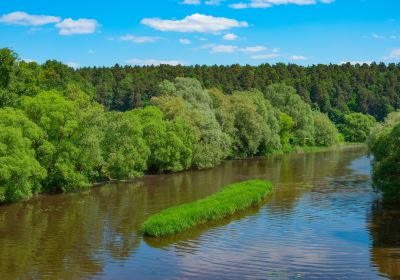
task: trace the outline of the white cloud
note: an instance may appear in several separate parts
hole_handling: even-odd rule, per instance
[[[257,8],[268,8],[279,5],[286,5],[290,4],[301,5],[313,5],[318,3],[319,2],[321,3],[328,4],[332,3],[336,0],[252,0],[249,2],[243,2],[235,3],[228,6],[235,9]]]
[[[163,31],[184,32],[214,33],[215,33],[237,27],[247,27],[248,23],[244,21],[240,21],[223,17],[217,17],[200,14],[197,13],[186,17],[181,20],[165,20],[158,18],[146,18],[142,19],[141,23],[149,26],[157,30]]]
[[[178,4],[189,5],[199,5],[201,4],[201,0],[184,0]],[[204,2],[207,5],[216,6],[220,5],[221,1],[222,2],[226,0],[208,0]]]
[[[127,64],[142,65],[158,65],[165,64],[174,66],[179,65],[185,65],[185,62],[177,60],[167,60],[149,59],[133,59],[125,61]]]
[[[263,46],[256,46],[240,48],[238,46],[232,45],[222,45],[210,44],[206,44],[202,46],[201,45],[200,49],[209,49],[211,54],[212,53],[227,53],[242,52],[248,54],[256,53],[259,52],[267,50],[267,48]]]
[[[80,67],[80,65],[78,63],[74,62],[66,62],[65,64],[72,68],[76,69]]]
[[[189,5],[200,5],[201,3],[201,1],[199,0],[182,0],[184,1],[180,2],[180,4]]]
[[[60,22],[62,20],[58,17],[45,15],[31,15],[24,12],[16,11],[18,12],[14,12],[0,16],[0,21],[1,23],[18,25],[29,26],[38,26],[45,25],[47,24]]]
[[[157,37],[141,36],[137,36],[129,34],[119,37],[120,40],[125,41],[130,41],[136,43],[149,43],[158,41],[161,38]]]
[[[238,37],[238,36],[232,33],[228,33],[230,34],[225,34],[222,38],[225,40],[232,41],[237,39]]]
[[[27,63],[35,62],[37,61],[32,59],[26,58],[25,58],[21,59],[21,60]]]
[[[221,1],[222,2],[226,0],[209,0],[204,3],[207,5],[217,6],[220,5]]]
[[[230,8],[237,9],[245,9],[249,7],[249,4],[241,2],[240,3],[236,3],[228,5]]]
[[[267,50],[267,48],[263,46],[256,46],[252,47],[248,47],[242,48],[239,50],[245,53],[253,53]]]
[[[237,46],[227,45],[215,45],[211,47],[210,52],[211,53],[232,53],[236,51],[238,49]]]
[[[361,65],[366,64],[370,64],[373,62],[371,61],[343,61],[339,63],[341,64],[345,64],[349,63],[353,65],[359,64]]]
[[[280,51],[280,48],[274,48],[273,47],[272,52],[277,53],[281,52]]]
[[[308,58],[302,55],[295,55],[287,57],[291,60],[307,60]]]
[[[94,54],[96,52],[92,50],[88,50],[89,55],[90,54]]]
[[[385,37],[381,35],[374,33],[373,35],[372,33],[372,38],[377,39],[385,39]]]
[[[271,53],[267,54],[255,55],[251,56],[252,59],[269,59],[276,58],[280,57],[280,54],[276,53]]]
[[[383,58],[383,59],[388,60],[400,60],[400,48],[396,49],[394,49],[390,51],[389,55]]]
[[[98,25],[97,21],[93,19],[89,19],[81,18],[83,19],[74,20],[70,18],[66,18],[68,19],[65,19],[61,22],[56,24],[56,27],[59,28],[59,34],[62,35],[83,34],[89,34],[94,33]]]
[[[184,38],[183,38],[179,40],[180,43],[186,45],[187,45],[191,44],[191,40]]]

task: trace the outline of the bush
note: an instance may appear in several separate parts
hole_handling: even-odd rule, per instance
[[[339,133],[337,129],[333,123],[330,120],[326,114],[319,112],[314,112],[314,122],[315,132],[314,137],[315,141],[315,145],[320,146],[331,146],[338,143],[339,141]]]
[[[342,132],[344,135],[346,141],[351,142],[365,142],[369,136],[371,128],[376,124],[376,120],[372,116],[359,113],[352,113],[345,116],[344,126]]]

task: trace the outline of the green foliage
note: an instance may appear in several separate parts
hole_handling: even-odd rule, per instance
[[[369,145],[374,156],[373,165],[373,179],[376,189],[383,192],[383,196],[385,200],[400,200],[400,112],[390,114],[383,124],[374,129],[370,138]]]
[[[361,113],[352,113],[345,116],[344,125],[342,132],[345,136],[345,140],[349,142],[365,142],[369,136],[371,128],[376,124],[376,120],[371,115],[365,115]]]
[[[28,117],[45,131],[47,139],[50,143],[43,148],[40,154],[39,161],[48,171],[48,175],[43,187],[48,191],[71,191],[89,187],[91,177],[97,177],[96,170],[100,169],[102,162],[100,147],[101,136],[98,132],[97,127],[103,121],[98,119],[102,111],[100,108],[93,107],[89,108],[80,108],[77,102],[69,100],[55,92],[43,92],[34,97],[25,97],[22,101],[21,105]]]
[[[313,111],[314,117],[314,124],[315,132],[314,137],[315,141],[315,145],[320,146],[331,146],[338,143],[339,141],[339,133],[337,129],[333,123],[330,120],[327,115],[320,112],[315,111],[314,113]]]
[[[118,112],[111,112],[107,114],[107,124],[103,147],[104,156],[106,163],[106,174],[112,178],[119,179],[141,175],[147,168],[147,162],[150,152],[143,137],[143,127],[139,118],[132,110],[124,113]]]
[[[281,112],[280,115],[280,129],[279,133],[281,144],[282,150],[285,151],[289,151],[291,148],[291,144],[293,141],[294,136],[293,133],[294,122],[292,117],[291,117],[285,113]]]
[[[142,231],[145,235],[159,237],[173,234],[187,230],[197,225],[205,223],[211,220],[219,219],[232,214],[239,210],[244,209],[261,202],[272,190],[272,185],[268,182],[260,180],[251,180],[226,186],[222,190],[215,194],[206,198],[187,204],[183,204],[176,207],[169,208],[148,218],[142,225]]]
[[[46,171],[37,160],[35,149],[39,149],[45,143],[43,131],[26,117],[21,111],[10,108],[0,109],[0,202],[5,202],[16,201],[28,198],[41,190],[40,183],[46,176]]]
[[[174,120],[178,118],[187,123],[193,132],[193,165],[199,169],[212,167],[218,164],[228,155],[230,147],[230,140],[228,135],[223,132],[216,118],[215,112],[212,109],[212,100],[207,91],[202,88],[199,82],[193,79],[185,78],[176,78],[173,85],[169,82],[162,83],[160,87],[160,92],[161,96],[153,99],[153,103],[159,107],[164,113],[167,119]]]
[[[5,88],[8,84],[10,80],[10,76],[16,61],[17,61],[17,55],[13,50],[6,48],[1,48],[0,51],[0,87]]]
[[[368,113],[381,119],[400,106],[400,68],[395,65],[374,64],[361,66],[341,65],[303,67],[294,65],[226,66],[197,66],[123,67],[116,65],[110,68],[83,68],[78,71],[53,59],[40,64],[18,60],[18,56],[11,49],[0,49],[0,109],[0,124],[2,128],[2,154],[3,160],[0,202],[26,198],[37,192],[71,191],[89,188],[92,183],[108,179],[119,179],[141,175],[147,171],[172,172],[195,168],[210,168],[229,158],[242,158],[298,149],[307,145],[331,146],[344,137],[346,141],[365,141],[375,121]],[[326,113],[339,129],[340,135],[326,115],[312,111],[311,106],[318,111]],[[398,118],[391,114],[386,123],[396,123]],[[20,173],[21,182],[10,179]],[[10,145],[7,139],[8,133],[16,146]],[[19,108],[21,111],[5,107]]]
[[[143,137],[147,145],[150,149],[150,155],[148,159],[148,166],[150,170],[155,170],[160,172],[167,171],[179,171],[187,169],[191,167],[192,159],[192,148],[194,140],[192,134],[191,127],[187,125],[182,121],[177,118],[173,120],[165,120],[164,116],[161,110],[153,106],[149,106],[143,109],[138,109],[133,112],[140,118],[140,120],[143,125]]]
[[[231,109],[234,115],[234,125],[236,132],[231,136],[233,140],[233,147],[232,147],[234,156],[241,158],[256,155],[263,139],[265,131],[264,132],[263,119],[257,112],[257,107],[248,96],[240,94],[236,94],[231,97]]]
[[[265,93],[265,97],[270,101],[272,105],[291,117],[294,121],[293,132],[294,136],[293,143],[297,145],[303,145],[307,144],[312,145],[314,144],[314,125],[313,114],[311,109],[309,105],[304,102],[296,92],[294,88],[283,84],[275,84],[268,86]]]

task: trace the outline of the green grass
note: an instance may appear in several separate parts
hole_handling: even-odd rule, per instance
[[[149,236],[158,237],[170,235],[187,230],[197,225],[205,223],[211,220],[219,219],[232,214],[239,210],[244,209],[261,202],[272,190],[272,183],[265,181],[256,179],[233,184],[226,186],[219,192],[204,199],[199,200],[192,203],[184,204],[175,207],[169,208],[151,216],[144,222],[141,229],[143,234]]]

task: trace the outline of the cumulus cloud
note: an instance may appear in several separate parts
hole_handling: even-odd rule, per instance
[[[72,18],[68,18],[63,20],[63,21],[56,24],[56,28],[60,29],[59,30],[59,34],[62,35],[85,34],[90,34],[94,33],[98,25],[97,21],[93,19],[85,19],[85,18],[74,20]]]
[[[252,59],[271,59],[280,57],[280,54],[278,53],[267,53],[269,54],[265,54],[255,55],[251,56]]]
[[[129,34],[119,37],[120,40],[125,41],[130,41],[132,42],[141,44],[142,43],[150,43],[158,41],[161,38],[157,37],[141,36],[137,36]]]
[[[225,40],[232,41],[237,39],[238,37],[238,36],[232,33],[228,33],[230,34],[225,34],[222,38]]]
[[[217,33],[221,31],[228,30],[232,28],[243,27],[247,27],[248,23],[244,21],[240,21],[223,17],[218,17],[210,16],[202,14],[195,13],[180,20],[165,20],[158,18],[145,18],[141,20],[142,24],[149,26],[157,30],[163,31],[184,32],[212,33]]]
[[[78,63],[74,62],[66,62],[65,64],[72,68],[76,69],[80,67],[80,65]]]
[[[384,57],[383,59],[388,60],[400,60],[400,48],[396,49],[392,49],[389,54],[389,55]]]
[[[372,38],[375,39],[385,39],[385,37],[381,35],[374,33],[373,35],[372,33]]]
[[[184,0],[179,4],[188,5],[200,5],[202,3],[201,0]],[[226,0],[208,0],[204,2],[207,5],[216,6],[220,5],[221,1],[222,2]]]
[[[210,53],[231,53],[235,52],[238,48],[237,46],[229,45],[215,45],[210,47]]]
[[[18,11],[14,12],[0,16],[0,21],[1,23],[18,25],[29,26],[39,26],[48,24],[52,23],[56,23],[61,21],[60,17],[51,16],[45,15],[31,15],[27,13]]]
[[[127,64],[142,65],[159,65],[163,64],[175,66],[178,65],[185,65],[185,62],[177,60],[167,60],[149,59],[131,59],[126,61]]]
[[[204,4],[209,5],[216,6],[220,5],[221,1],[222,2],[226,0],[209,0],[204,2],[206,3]]]
[[[302,55],[294,55],[287,57],[291,60],[307,60],[308,58]]]
[[[211,54],[212,53],[227,53],[242,52],[248,54],[256,53],[259,52],[267,50],[267,48],[263,46],[255,46],[239,48],[238,46],[232,45],[223,45],[209,44],[205,44],[199,49],[209,49]]]
[[[201,1],[199,0],[182,0],[184,1],[180,2],[180,4],[189,5],[200,5],[201,3]]]
[[[301,5],[313,5],[319,3],[329,4],[334,2],[334,0],[252,0],[249,2],[240,2],[229,5],[229,7],[236,9],[257,8],[268,8],[279,5],[286,5],[290,4]]]
[[[346,64],[348,63],[354,65],[360,64],[359,65],[367,64],[371,64],[373,62],[371,61],[343,61],[339,63],[342,64]]]
[[[267,48],[263,46],[254,46],[252,47],[248,47],[242,48],[239,50],[245,53],[254,53],[267,50]]]
[[[180,43],[186,45],[187,45],[191,44],[191,40],[184,38],[183,38],[179,40]]]

